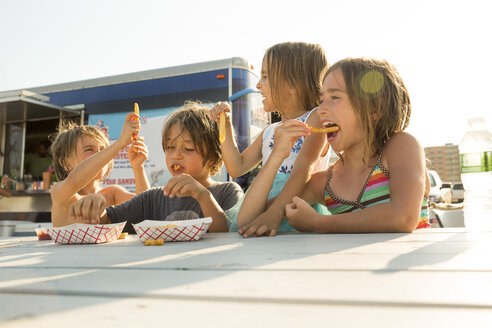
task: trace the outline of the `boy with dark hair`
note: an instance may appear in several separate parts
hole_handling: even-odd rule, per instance
[[[120,205],[105,208],[104,200],[97,195],[87,197],[72,205],[71,214],[77,217],[81,222],[98,223],[113,223],[126,221],[130,223],[137,223],[146,220],[173,220],[180,219],[178,215],[169,216],[176,212],[193,212],[200,217],[211,217],[213,221],[209,229],[210,232],[227,232],[228,228],[224,211],[232,207],[242,197],[243,192],[239,185],[234,182],[217,182],[212,179],[212,175],[218,172],[222,164],[222,157],[218,133],[217,124],[208,116],[208,108],[199,103],[193,102],[187,102],[182,108],[170,114],[164,125],[162,137],[162,144],[165,154],[166,167],[173,176],[164,187],[153,188]],[[91,206],[83,207],[86,202],[91,202]],[[191,217],[185,214],[181,219],[186,219]],[[131,226],[127,226],[127,230],[132,230]]]

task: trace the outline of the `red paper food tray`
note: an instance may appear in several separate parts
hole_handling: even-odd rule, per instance
[[[186,241],[199,240],[208,229],[212,221],[211,217],[197,219],[177,221],[168,221],[146,220],[133,225],[136,232],[141,241],[162,239],[165,241]]]
[[[95,225],[87,224],[74,224],[63,227],[51,228],[47,231],[53,241],[60,244],[87,244],[106,243],[118,239],[126,223],[126,222],[111,224],[99,224]]]

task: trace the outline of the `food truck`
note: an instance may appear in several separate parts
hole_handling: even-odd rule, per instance
[[[269,118],[262,110],[260,96],[255,88],[258,78],[245,59],[238,57],[226,59],[157,69],[120,75],[4,92],[0,92],[0,170],[3,182],[0,192],[0,219],[31,219],[28,214],[51,211],[48,186],[41,187],[40,181],[31,181],[25,165],[26,154],[35,151],[39,143],[50,136],[67,120],[98,126],[106,132],[112,142],[118,138],[127,113],[133,110],[135,102],[140,108],[141,133],[149,150],[149,158],[144,165],[151,186],[164,185],[170,177],[165,164],[160,135],[166,116],[189,100],[213,104],[219,101],[230,101],[232,108],[232,118],[240,150],[244,149],[268,123]],[[127,159],[127,148],[116,156],[112,173],[104,183],[121,185],[131,191],[135,189],[132,169]],[[223,181],[229,179],[224,167],[215,179]],[[241,178],[238,182],[245,185]]]

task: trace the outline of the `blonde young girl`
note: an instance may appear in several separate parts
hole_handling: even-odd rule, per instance
[[[274,45],[266,51],[261,68],[261,77],[257,85],[263,97],[264,111],[269,112],[279,111],[283,120],[266,128],[249,147],[240,154],[234,139],[229,106],[221,102],[214,108],[213,115],[218,122],[220,112],[226,112],[226,136],[222,146],[224,161],[229,174],[233,177],[238,177],[250,171],[261,161],[266,162],[273,147],[275,127],[290,119],[296,119],[316,128],[321,123],[315,109],[319,104],[321,78],[327,67],[327,61],[323,50],[319,45],[300,42],[288,42]],[[285,205],[300,192],[312,172],[326,168],[327,162],[327,149],[324,135],[313,135],[305,139],[298,140],[285,160],[278,169],[273,185],[258,193],[247,193],[238,214],[234,215],[229,231],[238,231],[245,237],[254,234],[261,235],[266,234],[275,235],[277,231],[288,231],[293,230],[283,219]],[[257,206],[258,202],[264,202],[273,196],[277,196],[269,208]]]
[[[385,61],[360,58],[348,58],[334,64],[327,72],[323,81],[322,94],[323,101],[318,111],[323,126],[336,126],[340,130],[326,134],[327,140],[341,158],[326,171],[317,173],[312,176],[301,197],[294,197],[291,204],[286,205],[286,213],[289,223],[298,230],[323,233],[410,232],[417,228],[429,227],[427,194],[429,187],[425,167],[424,150],[415,138],[402,130],[408,126],[411,112],[410,100],[406,88],[396,68]],[[284,141],[306,133],[306,127],[297,122],[290,122],[278,136],[284,135]],[[309,204],[324,202],[332,215],[321,215],[312,210]],[[282,149],[288,146],[289,142],[283,142],[283,146],[276,140],[277,149],[272,155],[277,161],[283,156]]]
[[[54,185],[51,190],[52,208],[52,222],[54,227],[69,225],[83,218],[77,217],[80,213],[70,212],[71,205],[86,195],[98,193],[104,197],[106,206],[119,204],[132,198],[136,195],[129,192],[120,186],[113,185],[102,188],[99,183],[109,174],[112,167],[112,161],[116,154],[132,142],[132,144],[128,151],[128,157],[134,171],[137,194],[148,189],[149,184],[144,171],[143,164],[148,157],[147,150],[142,137],[134,137],[140,131],[140,125],[137,114],[129,113],[125,122],[119,139],[110,145],[108,139],[99,128],[85,125],[69,124],[56,135],[51,147],[55,173],[60,182]],[[97,214],[94,210],[94,224],[97,219]]]

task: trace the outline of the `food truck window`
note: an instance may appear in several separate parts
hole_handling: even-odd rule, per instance
[[[44,120],[30,121],[26,122],[26,131],[24,165],[24,173],[29,174],[35,179],[40,180],[42,176],[42,172],[46,171],[51,165],[51,157],[48,151],[49,150],[50,142],[49,136],[56,132],[58,128],[59,119],[48,119]]]
[[[48,139],[48,136],[56,132],[61,120],[72,120],[78,124],[83,117],[84,109],[84,104],[71,106],[68,108],[58,106],[49,103],[49,97],[33,93],[27,90],[11,92],[0,94],[0,173],[20,182],[22,181],[26,166],[26,155],[37,151],[41,142]]]
[[[4,142],[5,135],[4,133],[5,125],[2,121],[0,116],[0,173],[4,174],[3,173],[4,165],[5,147]],[[1,112],[0,114],[1,116]]]
[[[21,170],[22,150],[23,149],[22,144],[24,130],[23,123],[11,123],[6,125],[6,132],[5,153],[4,168],[4,172],[14,179],[20,177]]]

